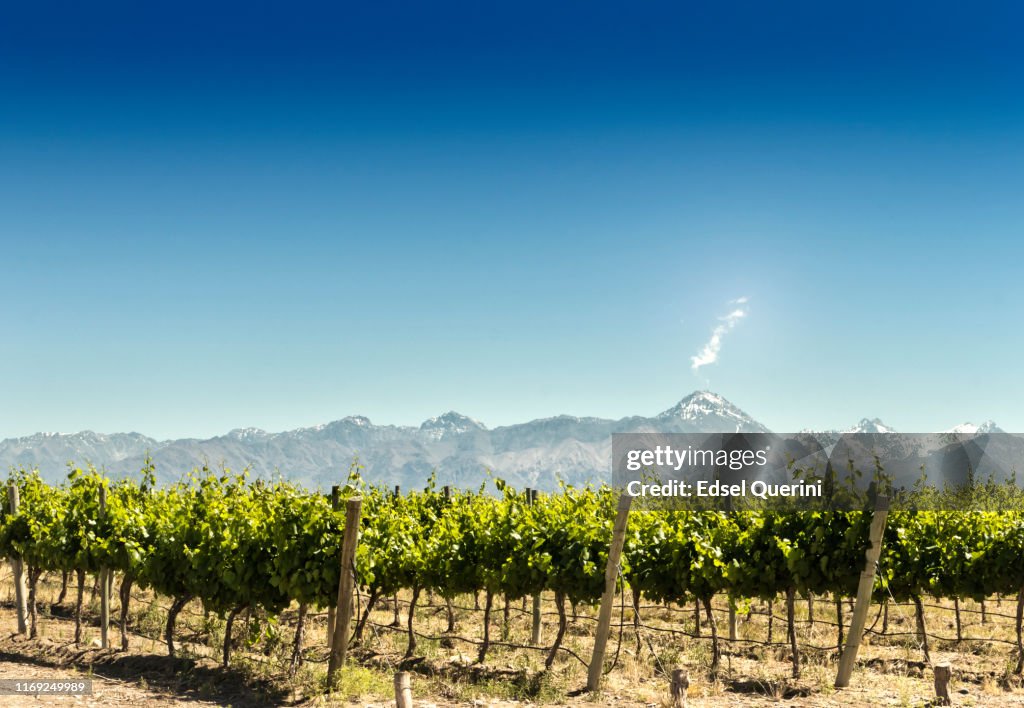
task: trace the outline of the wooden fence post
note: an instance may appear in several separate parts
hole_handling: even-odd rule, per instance
[[[861,574],[857,592],[857,598],[847,637],[847,642],[841,657],[835,685],[836,688],[843,688],[848,686],[855,666],[857,654],[861,643],[872,594],[876,566],[881,550],[881,543],[889,506],[888,496],[878,495],[876,502],[869,533],[870,545],[865,554],[866,559],[864,569]]]
[[[340,578],[337,602],[338,611],[331,647],[331,652],[328,671],[328,690],[333,689],[336,672],[344,663],[348,647],[353,608],[352,598],[355,582],[353,568],[358,540],[362,498],[354,497],[346,501],[346,515],[340,565]]]
[[[326,642],[329,649],[332,645],[336,618],[336,607],[331,605],[328,609],[327,627]],[[340,495],[341,489],[339,485],[333,485],[331,489],[331,502],[332,510],[337,511],[341,509],[341,497]]]
[[[24,565],[21,557],[17,555],[12,555],[10,560],[12,569],[15,591],[18,633],[23,634],[27,633],[27,596],[24,573]],[[12,483],[8,488],[8,495],[10,514],[17,515],[20,504],[18,486]]]
[[[689,686],[688,671],[684,668],[678,667],[672,670],[670,680],[670,692],[673,708],[684,708],[687,704],[687,690]]]
[[[535,593],[532,598],[532,614],[531,637],[531,645],[538,647],[541,641],[542,624],[541,601],[541,593]],[[535,503],[537,496],[537,489],[527,488],[527,500],[530,507]]]
[[[100,622],[101,648],[109,649],[110,592],[110,584],[108,577],[110,570],[102,566],[99,571],[100,597]],[[105,519],[107,510],[107,489],[105,483],[99,488],[99,515],[101,522]]]
[[[411,676],[409,672],[402,671],[395,674],[394,681],[396,708],[413,708],[413,704],[411,686]]]
[[[393,620],[391,626],[398,627],[401,625],[401,616],[398,591],[396,591],[393,596]],[[398,499],[401,495],[401,489],[400,485],[394,485],[393,499]]]
[[[619,563],[624,543],[629,511],[632,499],[631,495],[624,493],[619,499],[605,576],[605,589],[601,602],[594,648],[588,674],[587,690],[593,692],[599,689],[602,675],[605,652],[610,629],[611,618],[614,605],[616,582],[619,569]]]
[[[948,686],[951,676],[951,664],[945,663],[936,664],[933,669],[934,673],[934,684],[936,695],[935,705],[951,705],[951,700],[949,694]]]

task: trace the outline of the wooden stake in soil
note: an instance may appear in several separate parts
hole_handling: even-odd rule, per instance
[[[684,708],[687,704],[687,690],[689,685],[688,674],[686,668],[675,668],[671,673],[671,678],[670,691],[673,708]]]
[[[800,678],[800,658],[796,635],[794,618],[795,612],[795,589],[791,585],[786,592],[787,626],[787,635],[790,643],[792,666],[792,677],[796,679]]]
[[[837,627],[837,653],[841,655],[843,648],[843,614],[842,601],[838,594],[834,594],[835,596],[836,619]]]
[[[1022,636],[1022,625],[1024,625],[1024,586],[1018,591],[1015,621],[1016,644],[1018,652],[1018,661],[1014,673],[1020,675],[1024,669],[1024,636]]]
[[[398,593],[396,591],[393,596],[393,620],[391,624],[392,627],[401,627],[401,617],[399,599]],[[393,492],[393,499],[397,499],[401,497],[401,489],[400,485],[395,485]]]
[[[340,565],[340,578],[337,602],[337,619],[331,647],[331,653],[328,671],[328,690],[333,690],[336,671],[344,664],[347,651],[353,611],[352,598],[355,581],[353,568],[358,538],[362,499],[354,496],[346,502],[346,514]]]
[[[395,674],[394,681],[396,708],[413,708],[413,703],[411,687],[411,673],[402,671]]]
[[[539,646],[541,641],[542,617],[541,612],[541,596],[539,593],[532,596],[532,613],[531,636],[531,644],[534,646]],[[528,504],[532,506],[536,502],[537,490],[528,488],[527,493]]]
[[[610,630],[611,618],[614,606],[616,582],[618,575],[620,558],[624,543],[629,511],[632,498],[629,494],[623,494],[619,500],[605,575],[605,589],[601,602],[594,648],[588,674],[587,690],[592,692],[599,690],[603,669],[604,657]]]
[[[855,607],[849,628],[846,645],[841,657],[835,685],[836,688],[848,687],[863,634],[870,603],[874,580],[876,564],[880,555],[882,537],[889,507],[889,498],[880,494],[876,499],[875,508],[869,532],[870,545],[865,554],[865,567],[860,576]]]
[[[99,572],[100,596],[100,624],[101,648],[105,649],[109,648],[110,597],[109,569],[101,568]],[[105,517],[107,501],[107,489],[105,485],[99,488],[99,514],[101,522]]]
[[[20,556],[12,555],[10,560],[14,580],[18,633],[24,634],[28,631],[27,620],[27,595],[25,586],[24,565]],[[8,497],[11,516],[18,514],[19,504],[19,489],[14,483],[8,486]]]
[[[934,666],[934,683],[936,695],[936,699],[932,705],[951,705],[951,702],[948,690],[948,686],[951,676],[951,665],[948,663],[941,663]]]
[[[336,618],[336,607],[330,606],[328,610],[327,627],[326,642],[329,649],[332,645]],[[341,489],[339,485],[334,485],[331,489],[331,500],[332,510],[337,511],[341,509]]]

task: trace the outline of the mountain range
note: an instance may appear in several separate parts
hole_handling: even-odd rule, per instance
[[[491,473],[517,486],[554,490],[560,479],[573,485],[610,478],[611,433],[654,433],[771,432],[768,428],[719,395],[708,391],[696,391],[654,417],[634,416],[615,420],[564,415],[489,429],[483,423],[453,411],[424,421],[419,427],[374,424],[366,417],[352,416],[321,425],[272,434],[256,428],[240,428],[210,439],[157,440],[138,433],[103,434],[87,431],[71,434],[43,433],[0,441],[0,468],[37,468],[46,479],[56,482],[66,474],[69,460],[80,466],[90,463],[116,477],[137,472],[151,456],[161,481],[172,481],[194,468],[207,464],[213,468],[248,469],[257,477],[281,476],[310,486],[328,486],[344,479],[353,460],[358,458],[365,479],[390,486],[421,487],[433,471],[440,484],[476,487]],[[828,437],[847,432],[885,433],[894,431],[876,418],[863,420],[849,430],[821,432]],[[948,432],[1001,432],[991,421],[978,426],[966,422]]]

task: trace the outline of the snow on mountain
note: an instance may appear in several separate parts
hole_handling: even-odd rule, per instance
[[[147,452],[155,452],[167,444],[137,433],[101,434],[89,430],[71,434],[57,433],[38,433],[30,436],[0,440],[0,465],[5,468],[38,468],[49,473],[51,478],[65,475],[67,463],[71,461],[83,466],[89,463],[99,466],[110,466],[128,459],[144,459]]]
[[[262,429],[251,427],[247,428],[234,429],[228,433],[226,437],[230,437],[240,440],[253,440],[266,437],[268,433]]]
[[[853,433],[869,434],[888,433],[896,433],[895,429],[890,427],[883,423],[880,419],[876,418],[870,419],[862,418],[855,426],[849,429],[840,432],[844,434]]]
[[[104,436],[88,432],[62,436],[37,436],[0,442],[0,466],[37,467],[50,480],[62,477],[66,460],[90,461],[114,474],[135,474],[150,453],[163,480],[176,479],[180,474],[203,464],[237,470],[247,468],[255,475],[281,474],[309,485],[332,484],[342,479],[356,457],[367,480],[416,488],[435,470],[441,482],[475,487],[490,473],[504,477],[515,485],[554,489],[560,479],[574,485],[607,479],[610,472],[611,434],[618,432],[762,432],[768,429],[718,394],[699,390],[656,417],[633,416],[617,420],[563,415],[489,429],[479,421],[453,411],[426,420],[419,427],[379,425],[362,416],[351,416],[328,423],[274,434],[257,428],[240,428],[207,440],[187,439],[161,442],[135,434]]]
[[[366,416],[351,416],[315,426],[276,433],[254,428],[238,428],[216,438],[160,441],[135,433],[105,435],[88,431],[72,434],[41,434],[0,441],[0,468],[37,468],[51,481],[64,477],[67,461],[104,467],[111,475],[136,474],[149,454],[165,482],[204,464],[236,470],[247,468],[256,476],[279,474],[311,486],[335,484],[342,480],[356,457],[368,481],[417,489],[433,471],[442,484],[476,487],[491,474],[507,479],[511,484],[550,490],[557,488],[558,480],[577,485],[606,480],[610,474],[611,434],[624,432],[709,433],[772,431],[726,399],[710,391],[696,391],[654,417],[632,416],[616,420],[562,415],[489,429],[482,422],[453,411],[426,420],[418,427],[373,424]],[[877,419],[865,419],[846,432],[891,433],[895,431]],[[955,432],[998,432],[998,427],[990,421],[979,426],[959,425]],[[814,435],[833,444],[841,431],[828,431]]]
[[[963,423],[943,432],[948,433],[972,435],[980,434],[999,433],[1005,432],[995,424],[993,420],[988,420],[979,425],[968,422]]]
[[[429,418],[421,424],[419,430],[432,439],[438,440],[451,435],[459,435],[473,431],[483,431],[487,429],[481,422],[453,411],[450,411],[440,416]]]
[[[670,421],[681,422],[694,427],[693,432],[768,432],[767,428],[756,421],[743,411],[721,396],[709,391],[696,391],[680,401],[674,406],[664,411],[657,416],[658,421]]]

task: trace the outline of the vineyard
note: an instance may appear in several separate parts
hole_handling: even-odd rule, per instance
[[[147,466],[137,479],[111,480],[95,470],[74,470],[63,485],[48,485],[36,473],[16,472],[7,481],[18,489],[16,514],[6,504],[0,520],[0,554],[23,562],[27,576],[28,635],[36,635],[40,587],[45,578],[59,578],[75,592],[75,643],[81,641],[84,595],[97,576],[116,583],[121,648],[128,650],[131,604],[139,591],[167,601],[161,637],[171,657],[180,651],[179,615],[190,605],[224,621],[218,660],[231,664],[235,622],[244,615],[247,635],[255,617],[280,638],[282,616],[290,620],[288,671],[323,658],[322,634],[309,632],[337,602],[346,497],[363,499],[358,545],[352,565],[358,602],[351,635],[354,646],[401,642],[395,662],[415,663],[420,644],[472,647],[471,663],[483,667],[496,650],[513,646],[536,653],[542,672],[585,663],[589,656],[567,643],[605,591],[605,571],[618,499],[613,489],[564,489],[558,494],[537,495],[496,482],[497,493],[436,488],[400,493],[364,484],[354,472],[334,495],[309,492],[286,482],[249,481],[245,476],[200,470],[171,486],[156,488],[154,470]],[[618,576],[616,663],[625,642],[636,659],[647,655],[656,672],[666,673],[665,644],[706,643],[708,650],[690,670],[712,677],[723,671],[723,662],[761,645],[783,651],[791,678],[799,677],[806,657],[838,652],[867,549],[871,512],[807,511],[796,513],[686,511],[654,511],[637,508],[630,513]],[[1005,619],[1009,638],[984,637],[990,645],[1001,646],[1011,674],[1024,670],[1021,627],[1024,610],[1024,512],[894,511],[889,514],[875,581],[870,634],[912,647],[926,665],[937,640],[946,645],[975,641],[963,632],[980,610],[983,624]],[[928,629],[929,607],[948,613],[956,636],[943,637]],[[481,615],[477,636],[466,636],[466,613]],[[907,612],[905,627],[890,629],[890,609]],[[543,641],[529,619],[542,614],[547,627]],[[1007,596],[1014,611],[993,610]],[[803,627],[809,622],[819,628],[813,638]]]

